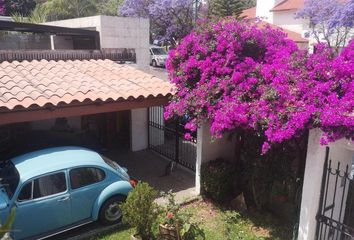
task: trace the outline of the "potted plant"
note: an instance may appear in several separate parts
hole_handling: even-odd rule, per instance
[[[204,239],[204,232],[200,229],[196,223],[191,223],[189,214],[185,212],[181,209],[181,205],[176,203],[175,198],[175,193],[174,195],[171,190],[167,193],[161,193],[163,198],[167,199],[167,203],[162,212],[161,221],[159,226],[160,238],[167,240],[179,240],[200,239]]]
[[[154,201],[158,195],[158,192],[151,187],[146,183],[139,182],[135,188],[129,193],[127,198],[125,202],[121,204],[121,208],[123,215],[123,222],[128,224],[135,228],[136,232],[131,238],[133,240],[147,240],[151,239],[152,235],[152,225],[156,222],[158,214],[159,213],[157,204]]]

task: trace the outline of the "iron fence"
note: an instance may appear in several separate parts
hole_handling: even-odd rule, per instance
[[[347,165],[343,168],[340,162],[334,163],[329,157],[329,149],[327,147],[325,163],[323,169],[323,174],[319,208],[317,216],[317,221],[316,238],[319,240],[354,240],[354,183],[351,166]]]
[[[158,106],[149,108],[149,148],[154,151],[177,163],[194,171],[196,167],[196,156],[197,140],[196,136],[192,135],[190,139],[184,139],[185,130],[183,121],[177,120],[170,120],[166,121],[163,116],[164,110],[163,106]]]

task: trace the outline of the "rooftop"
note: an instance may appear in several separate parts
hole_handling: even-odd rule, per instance
[[[109,102],[159,97],[166,97],[171,95],[171,84],[161,79],[125,64],[119,64],[111,60],[61,60],[57,61],[51,60],[39,60],[25,61],[15,61],[10,62],[6,61],[0,63],[0,109],[6,110],[23,109],[31,107],[58,106],[64,106],[72,103],[95,102]]]
[[[257,24],[261,27],[262,27],[268,24],[269,25],[274,28],[276,28],[280,29],[288,35],[288,37],[298,43],[304,43],[308,42],[308,40],[302,37],[301,34],[285,29],[273,24],[268,23],[264,21],[258,20],[256,14],[256,7],[255,7],[244,10],[241,15],[241,17],[243,17],[246,19],[253,20],[257,21]]]
[[[304,5],[304,0],[284,0],[275,6],[271,11],[283,11],[296,10],[302,8]]]

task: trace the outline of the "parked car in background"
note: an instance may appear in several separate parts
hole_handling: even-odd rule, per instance
[[[150,64],[155,67],[159,67],[157,66],[163,67],[165,66],[168,55],[168,54],[164,48],[163,47],[153,46],[151,47],[150,48]]]
[[[12,239],[36,239],[56,234],[72,228],[98,220],[104,224],[114,224],[119,222],[122,216],[119,206],[136,184],[135,180],[130,179],[126,169],[122,168],[116,163],[109,159],[104,157],[93,151],[80,147],[56,147],[28,153],[0,164],[0,219],[2,223],[10,213],[12,207],[16,207],[16,214],[11,235]]]

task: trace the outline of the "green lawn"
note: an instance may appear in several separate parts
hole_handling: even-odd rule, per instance
[[[267,214],[263,215],[255,214],[248,216],[241,216],[235,212],[225,211],[219,208],[212,203],[200,200],[185,206],[184,210],[192,214],[192,221],[200,223],[200,227],[204,230],[205,235],[205,239],[210,240],[287,240],[292,239],[292,230],[290,226],[284,225],[284,223]],[[108,233],[94,237],[90,240],[129,240],[130,236],[134,231],[132,228],[124,227],[117,231]]]

